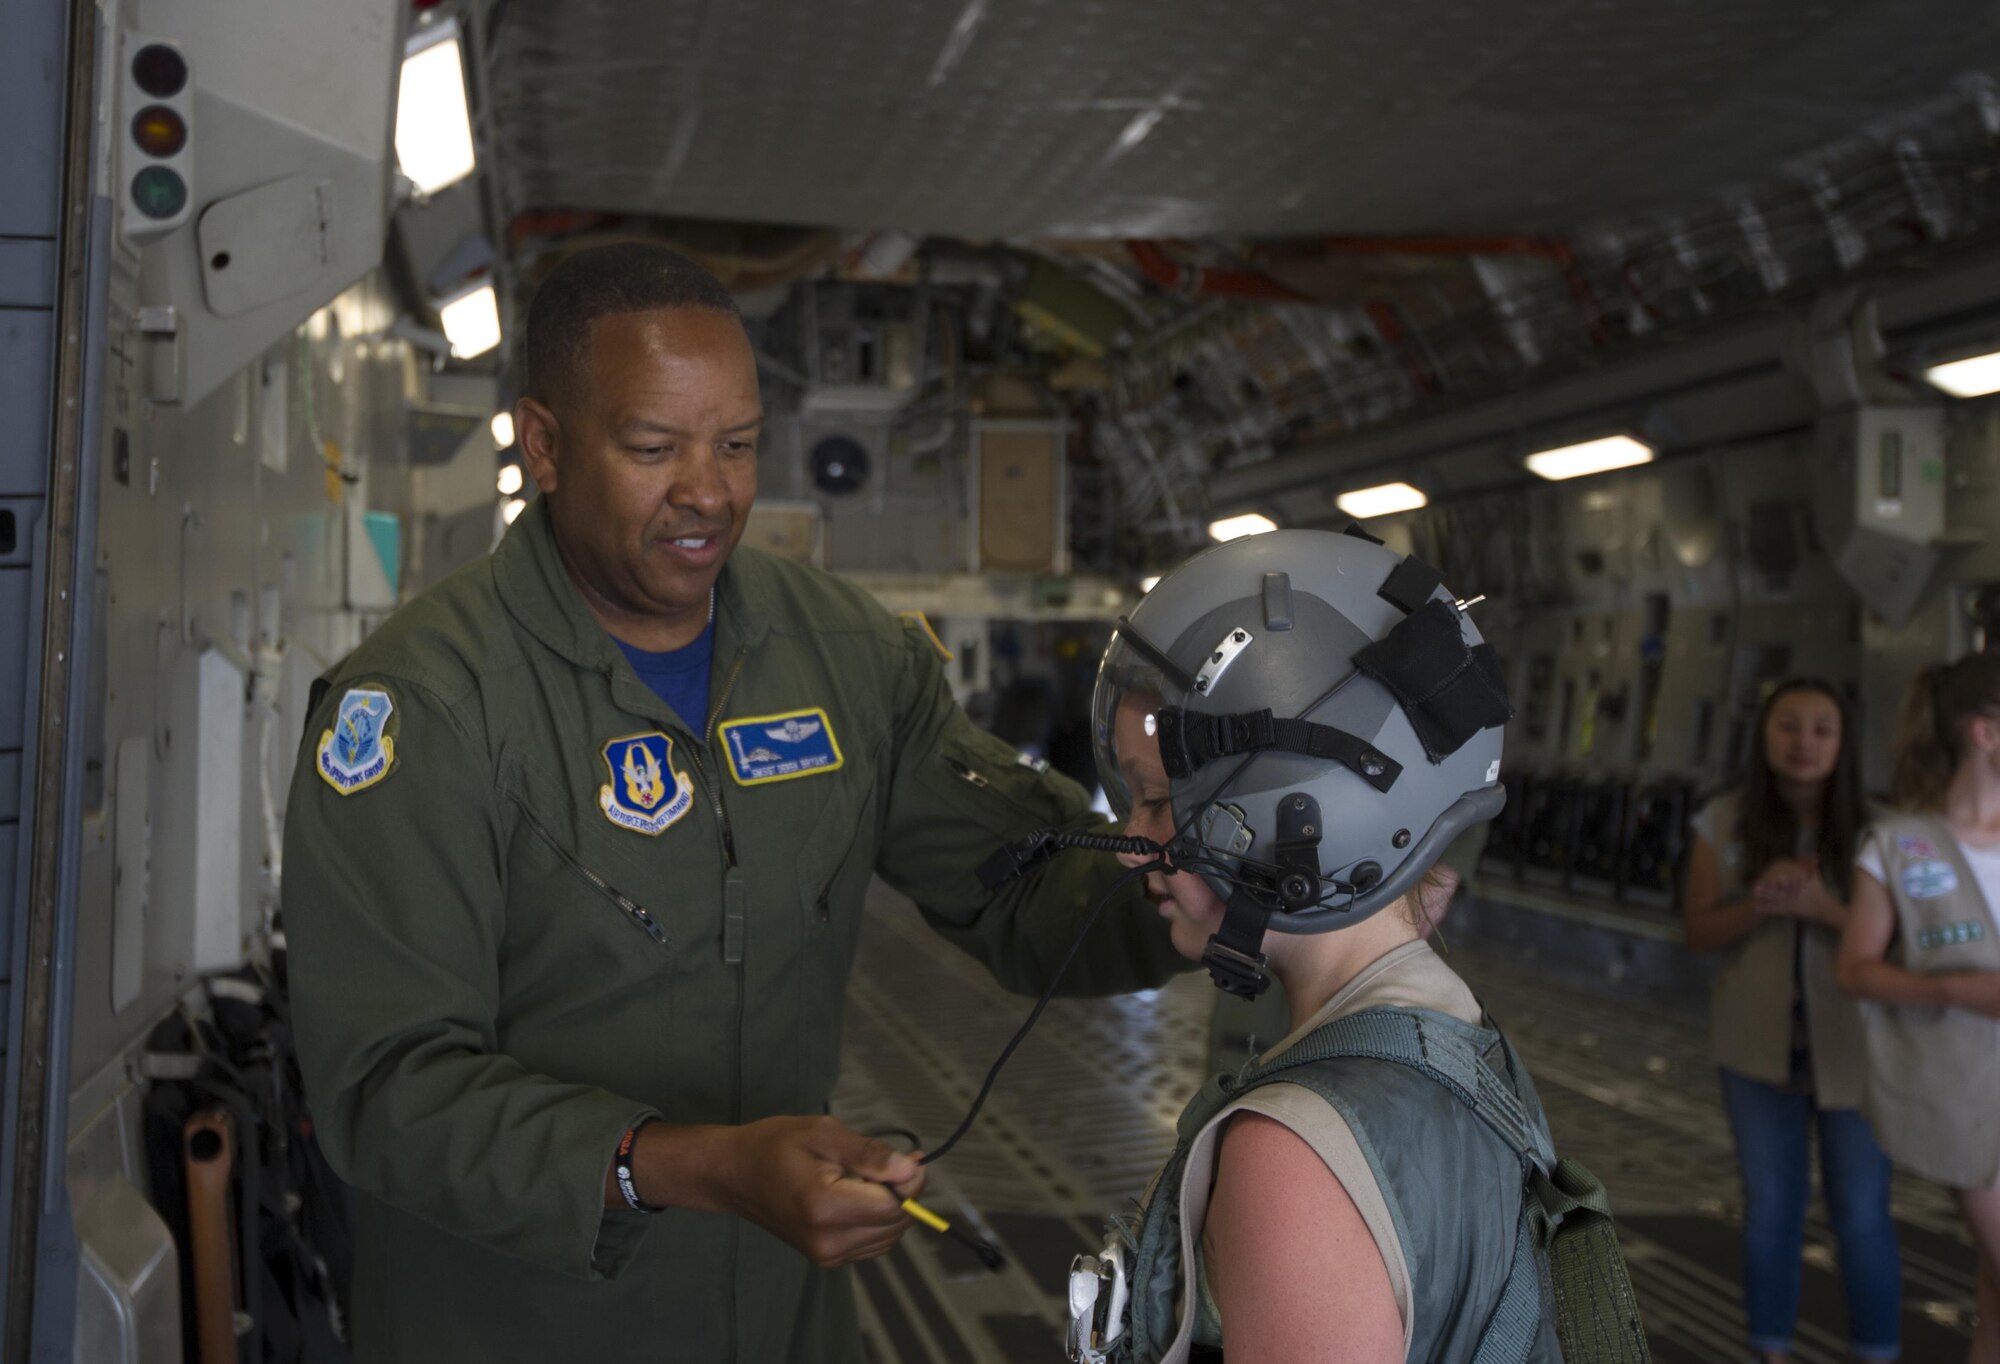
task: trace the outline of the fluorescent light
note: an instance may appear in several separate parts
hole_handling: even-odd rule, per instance
[[[525,509],[527,504],[524,499],[516,498],[507,502],[502,510],[503,521],[510,526]]]
[[[1958,398],[1974,398],[2000,391],[2000,351],[1964,359],[1926,369],[1923,374],[1926,382]]]
[[[1162,575],[1150,575],[1143,578],[1140,585],[1142,594],[1149,593],[1161,580]]]
[[[1342,493],[1335,500],[1336,506],[1343,512],[1357,519],[1367,519],[1378,516],[1413,510],[1426,506],[1428,499],[1422,491],[1406,483],[1396,482]]]
[[[490,422],[490,430],[496,449],[504,450],[514,444],[516,435],[513,415],[509,410],[495,413]]]
[[[1276,523],[1268,517],[1258,513],[1246,513],[1211,522],[1208,527],[1209,536],[1218,541],[1227,541],[1249,535],[1273,531],[1277,529]]]
[[[520,492],[524,484],[523,468],[517,463],[510,463],[499,468],[497,479],[497,490],[500,495],[512,498]]]
[[[1533,453],[1525,459],[1529,470],[1546,479],[1560,480],[1589,475],[1651,462],[1655,456],[1652,448],[1630,437],[1619,435]]]
[[[395,139],[396,152],[401,169],[423,195],[433,194],[472,173],[476,163],[467,107],[460,41],[454,23],[444,39],[433,41],[404,59],[401,69]]]
[[[495,292],[491,284],[484,284],[442,305],[440,309],[441,323],[450,343],[452,355],[457,358],[469,358],[485,353],[499,344],[502,336]]]

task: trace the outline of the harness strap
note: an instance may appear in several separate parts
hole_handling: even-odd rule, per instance
[[[1223,1081],[1232,1098],[1296,1066],[1339,1057],[1374,1059],[1412,1067],[1447,1088],[1495,1131],[1528,1164],[1540,1172],[1555,1162],[1545,1134],[1507,1083],[1486,1064],[1470,1040],[1459,1033],[1427,1025],[1422,1016],[1405,1010],[1380,1008],[1354,1014],[1325,1025],[1268,1066],[1251,1068],[1236,1082]],[[1503,1036],[1503,1051],[1510,1076],[1516,1070],[1517,1060]]]
[[[1401,773],[1401,765],[1371,744],[1347,731],[1301,719],[1275,717],[1271,710],[1218,714],[1194,712],[1178,707],[1163,707],[1157,715],[1162,763],[1169,778],[1183,779],[1217,758],[1267,751],[1295,753],[1337,762],[1355,772],[1378,791],[1387,792]]]

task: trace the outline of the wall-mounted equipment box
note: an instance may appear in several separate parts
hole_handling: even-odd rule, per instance
[[[1815,522],[1818,535],[1846,580],[1871,609],[1893,626],[1906,623],[1917,608],[1942,559],[1945,524],[1945,410],[1932,406],[1874,404],[1822,414],[1818,432],[1823,475],[1815,481]]]

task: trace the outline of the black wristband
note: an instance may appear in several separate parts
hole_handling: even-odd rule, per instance
[[[614,1156],[614,1174],[619,1189],[628,1207],[638,1212],[657,1213],[665,1209],[644,1203],[639,1197],[634,1180],[632,1160],[638,1134],[643,1127],[654,1119],[648,1118],[641,1120],[623,1134]]]

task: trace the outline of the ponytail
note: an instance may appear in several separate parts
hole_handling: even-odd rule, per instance
[[[2000,656],[1974,653],[1949,664],[1934,663],[1925,667],[1911,683],[1902,714],[1899,748],[1891,789],[1893,804],[1911,811],[1936,812],[1942,808],[1947,788],[1963,752],[1965,722],[1978,715],[2000,715]]]

